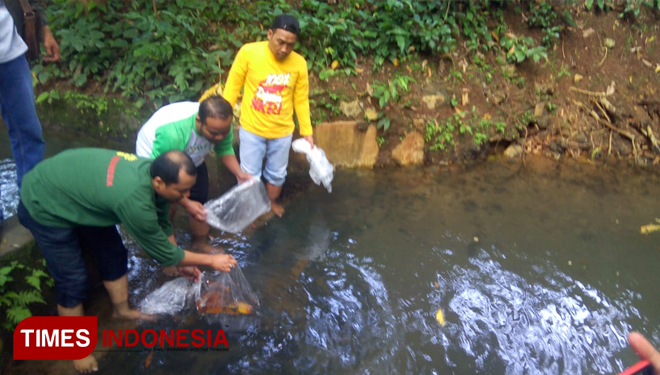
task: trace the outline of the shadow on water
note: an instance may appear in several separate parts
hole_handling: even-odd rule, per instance
[[[243,321],[210,322],[193,314],[141,325],[140,329],[226,329],[230,352],[155,352],[149,368],[145,368],[146,353],[109,352],[100,357],[100,373],[207,374],[316,374],[339,373],[364,374],[614,374],[637,360],[625,341],[627,333],[635,329],[660,344],[660,291],[657,287],[656,265],[660,263],[658,235],[641,235],[638,228],[660,216],[660,176],[649,171],[529,160],[525,168],[505,163],[490,163],[457,171],[421,170],[337,171],[331,195],[318,186],[308,185],[288,204],[285,216],[239,235],[223,234],[214,242],[235,256],[262,303],[253,316]],[[130,238],[125,239],[130,251],[131,301],[135,304],[168,279]],[[177,238],[184,247],[189,243],[184,216],[178,223]],[[442,326],[434,318],[441,308],[447,324]],[[304,175],[293,175],[291,184],[309,179]],[[114,325],[105,318],[102,323],[111,329]]]

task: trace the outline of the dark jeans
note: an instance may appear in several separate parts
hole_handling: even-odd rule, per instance
[[[88,272],[83,256],[83,248],[91,250],[96,259],[102,280],[107,281],[117,280],[127,273],[127,251],[115,226],[107,227],[95,227],[81,226],[64,228],[41,225],[33,218],[20,201],[17,214],[20,223],[32,233],[45,260],[48,269],[55,282],[57,303],[64,307],[74,307],[81,303],[87,298],[88,288]]]
[[[45,143],[42,137],[42,131],[40,122],[37,116],[33,92],[31,72],[25,54],[13,60],[0,64],[0,109],[2,117],[8,128],[8,133],[17,173],[17,183],[20,190],[24,175],[43,159]],[[0,220],[2,220],[2,210],[0,210]]]

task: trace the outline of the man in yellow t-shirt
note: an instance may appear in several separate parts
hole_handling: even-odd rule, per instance
[[[247,43],[239,51],[230,70],[223,96],[233,106],[237,101],[241,88],[245,88],[241,105],[240,120],[240,165],[242,170],[259,178],[263,170],[267,191],[275,214],[282,216],[284,209],[276,201],[280,195],[285,178],[293,132],[295,127],[293,119],[294,110],[297,117],[301,134],[314,148],[308,96],[309,89],[307,64],[304,58],[293,50],[300,30],[298,21],[291,15],[280,15],[275,18],[267,35],[268,41]],[[263,162],[266,158],[265,168]]]

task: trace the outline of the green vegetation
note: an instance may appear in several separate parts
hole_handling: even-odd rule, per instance
[[[61,46],[62,62],[55,64],[37,64],[33,66],[33,79],[38,95],[37,102],[69,101],[79,108],[99,115],[118,102],[96,97],[99,92],[115,97],[121,96],[124,111],[135,113],[146,105],[148,110],[179,100],[196,100],[203,90],[219,80],[224,80],[238,50],[245,43],[266,39],[267,29],[275,15],[289,13],[297,17],[303,29],[295,49],[307,59],[310,70],[321,82],[330,83],[341,77],[353,77],[368,69],[382,73],[386,65],[394,70],[387,79],[382,77],[372,83],[372,97],[379,103],[378,129],[388,130],[392,122],[384,115],[384,108],[400,101],[413,84],[422,84],[403,74],[406,67],[410,75],[431,74],[434,68],[426,63],[440,59],[452,60],[446,80],[453,85],[480,77],[489,85],[500,73],[509,82],[522,88],[526,85],[525,78],[516,75],[515,66],[527,62],[547,61],[549,51],[555,48],[565,26],[574,24],[570,11],[619,12],[619,16],[638,16],[643,9],[660,10],[660,0],[572,0],[567,2],[509,0],[435,1],[390,0],[352,0],[331,4],[326,0],[244,0],[211,2],[203,0],[162,0],[154,2],[132,0],[110,1],[53,0],[54,4],[46,9],[51,27]],[[526,26],[541,30],[538,40],[512,33],[504,19],[504,9],[517,10]],[[338,114],[338,98],[328,98],[327,93],[313,99],[314,122],[323,121]],[[473,66],[462,66],[455,53],[459,44],[468,50],[465,61],[473,62]],[[571,72],[563,66],[556,74],[557,78],[570,77]],[[464,135],[478,128],[476,123],[462,126]],[[401,106],[415,108],[413,101],[407,100]],[[454,119],[456,131],[461,132],[461,125]],[[482,143],[485,137],[477,135],[477,143]],[[355,84],[351,83],[354,90],[361,96]],[[439,124],[445,130],[449,124]]]
[[[47,287],[52,287],[54,283],[53,279],[40,267],[31,267],[15,260],[0,266],[0,307],[0,311],[4,311],[0,315],[3,319],[2,328],[11,331],[20,321],[31,316],[30,305],[37,303],[46,304],[42,294],[42,281]],[[28,285],[22,286],[19,291],[19,285],[15,280],[16,274],[20,274],[19,280],[23,280]],[[41,264],[45,266],[45,262]]]
[[[456,136],[471,139],[477,145],[484,145],[489,139],[490,135],[497,133],[505,134],[507,125],[502,121],[492,121],[488,115],[484,118],[480,118],[476,111],[476,107],[473,106],[469,116],[464,112],[458,112],[444,121],[437,121],[428,122],[425,127],[425,140],[430,145],[429,149],[432,151],[447,151],[455,145]]]

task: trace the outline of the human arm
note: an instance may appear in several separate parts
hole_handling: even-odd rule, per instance
[[[247,181],[252,176],[242,170],[235,155],[233,147],[233,133],[231,130],[229,134],[214,147],[214,151],[221,160],[226,167],[235,175],[239,183]]]
[[[236,176],[238,183],[242,183],[250,179],[252,175],[248,173],[243,171],[240,167],[240,165],[235,155],[226,155],[221,157],[223,164]]]
[[[60,50],[59,46],[50,29],[48,25],[43,25],[43,44],[46,50],[47,55],[43,57],[43,61],[48,62],[56,62],[60,60]]]
[[[201,275],[201,271],[195,266],[181,266],[177,265],[176,267],[178,274],[187,278],[192,279],[195,281],[198,281]],[[175,246],[177,245],[174,235],[168,236],[168,240]]]
[[[136,241],[144,250],[148,254],[160,264],[164,266],[171,266],[176,265],[180,262],[184,255],[183,250],[177,247],[174,239],[172,227],[168,217],[169,213],[169,204],[160,204],[156,206],[145,200],[132,199],[128,199],[117,206],[115,212],[120,221]]]
[[[628,336],[628,340],[631,347],[639,356],[642,359],[648,360],[652,365],[656,374],[660,374],[660,352],[643,336],[637,332],[631,332]]]
[[[222,97],[229,102],[233,107],[237,102],[240,91],[243,87],[247,73],[248,68],[246,55],[247,53],[244,45],[238,52],[230,70]]]
[[[30,0],[29,4],[35,15],[40,21],[38,24],[42,25],[42,29],[37,31],[39,40],[45,47],[47,54],[42,60],[46,62],[55,62],[60,60],[60,51],[59,46],[50,29],[48,23],[46,16],[41,6],[41,2],[37,0]]]
[[[189,214],[195,219],[199,221],[206,221],[207,214],[205,209],[203,205],[199,202],[191,200],[187,197],[185,197],[179,201],[179,204],[184,207]]]
[[[303,65],[300,70],[300,73],[296,81],[293,93],[293,98],[294,110],[299,123],[301,136],[309,142],[312,148],[314,147],[313,132],[311,124],[309,98],[309,83],[307,66],[303,59]]]
[[[184,251],[184,258],[179,262],[178,266],[207,266],[223,272],[230,272],[232,268],[237,265],[237,261],[233,256],[226,254],[201,254],[188,251]]]

